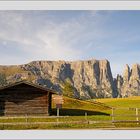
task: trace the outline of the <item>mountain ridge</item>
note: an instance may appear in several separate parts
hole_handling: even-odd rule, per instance
[[[0,65],[0,82],[1,86],[7,84],[18,81],[23,79],[27,79],[27,80],[40,85],[56,90],[56,91],[71,97],[82,99],[101,98],[110,98],[134,96],[139,96],[140,94],[140,65],[138,64],[133,65],[131,69],[127,64],[124,70],[123,75],[119,75],[118,74],[116,78],[113,78],[110,63],[107,59],[101,60],[91,59],[89,60],[84,60],[66,61],[62,60],[56,61],[47,61],[43,60],[39,61],[33,61],[27,64],[15,65],[6,66]]]

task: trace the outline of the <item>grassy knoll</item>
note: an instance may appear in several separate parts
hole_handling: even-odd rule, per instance
[[[122,98],[118,98],[102,99],[96,99],[96,101],[103,103],[111,107],[118,108],[118,109],[115,109],[114,112],[115,115],[122,115],[120,116],[116,116],[115,119],[118,120],[137,120],[135,119],[137,118],[132,116],[136,114],[136,112],[135,108],[140,108],[140,98],[139,96],[135,96],[137,97]],[[106,112],[111,114],[111,112],[109,111]],[[140,113],[140,109],[139,110],[139,115]],[[120,107],[122,109],[119,109]],[[140,115],[139,118],[140,120]],[[92,99],[91,101],[93,101]]]
[[[139,128],[140,124],[135,123],[137,122],[124,123],[120,123],[116,122],[117,123],[111,123],[112,117],[110,116],[111,112],[112,112],[111,107],[119,107],[126,108],[128,109],[118,110],[114,110],[114,114],[118,115],[122,114],[122,116],[116,116],[114,120],[136,120],[136,117],[133,117],[130,115],[135,115],[135,109],[131,109],[133,108],[140,107],[140,97],[134,97],[122,99],[100,99],[85,101],[75,99],[67,97],[64,96],[64,102],[63,107],[60,111],[60,116],[62,116],[58,118],[54,115],[56,115],[56,111],[54,101],[52,104],[53,109],[52,110],[52,116],[47,117],[31,117],[25,118],[24,116],[19,118],[9,118],[1,117],[0,120],[0,129],[52,129],[84,129],[89,128],[87,129],[106,128],[122,128],[120,127],[126,128],[130,127],[135,127]],[[15,125],[7,124],[3,124],[6,123],[10,123],[12,122],[16,124]],[[101,121],[103,122],[93,123],[93,121]],[[85,116],[85,112],[86,112],[88,116]],[[77,123],[72,123],[70,122],[74,121]],[[106,122],[106,121],[110,121],[111,122]],[[79,123],[79,121],[81,122],[83,123]]]
[[[104,111],[106,110],[110,110],[111,108],[108,106],[102,103],[94,102],[80,100],[71,98],[65,96],[63,97],[64,101],[63,107],[60,113],[63,113],[60,115],[64,115],[77,116],[85,115],[85,111],[86,112],[90,115],[104,115]],[[56,103],[52,102],[52,106],[55,112],[55,104]]]
[[[64,96],[64,102],[63,107],[64,108],[60,109],[60,116],[59,118],[55,117],[56,113],[55,105],[53,101],[52,105],[53,109],[52,110],[52,116],[46,117],[38,117],[32,116],[34,117],[28,116],[28,118],[24,117],[13,118],[7,117],[1,117],[0,120],[0,129],[71,129],[69,128],[75,129],[82,128],[80,129],[90,128],[94,128],[98,126],[94,124],[89,124],[88,121],[103,120],[109,120],[111,119],[110,114],[109,114],[104,111],[110,110],[110,107],[106,106],[103,104],[86,101],[79,100],[67,97]],[[50,124],[48,123],[53,123],[51,122],[67,122],[64,124]],[[6,124],[12,122],[18,125],[14,125]],[[74,121],[79,123],[77,123],[73,124],[69,122]],[[85,112],[86,112],[88,116],[85,117]],[[31,124],[34,123],[38,123],[38,122],[42,124]],[[103,125],[106,126],[106,124]],[[80,120],[80,124],[79,122]]]
[[[100,120],[111,120],[110,114],[111,110],[111,108],[103,103],[87,101],[80,100],[71,98],[64,96],[64,103],[62,109],[60,109],[60,115],[63,116],[70,116],[66,119],[69,121],[74,120],[72,121],[79,120],[85,120],[85,114],[86,112],[88,116],[87,117],[88,120],[93,120],[91,121]],[[54,101],[52,105],[53,106],[52,115],[56,115],[56,111]],[[62,119],[63,121],[63,118]]]
[[[140,96],[135,96],[135,97],[121,98],[112,98],[108,99],[110,98],[104,99],[96,99],[96,101],[103,103],[104,103],[109,106],[116,107],[125,107],[136,108],[140,108]]]

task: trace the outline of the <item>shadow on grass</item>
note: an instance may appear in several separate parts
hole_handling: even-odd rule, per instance
[[[105,113],[97,111],[82,110],[80,109],[60,109],[59,113],[60,113],[61,116],[68,116],[66,115],[73,116],[84,116],[85,115],[85,111],[89,117],[90,114],[91,115],[104,115],[109,116],[110,114]],[[57,114],[56,111],[57,113],[56,109],[52,109],[52,115],[56,115]]]

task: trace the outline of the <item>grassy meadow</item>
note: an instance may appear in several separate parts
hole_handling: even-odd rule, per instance
[[[132,96],[134,97],[122,98],[112,98],[100,99],[96,99],[96,101],[103,103],[109,106],[116,107],[125,107],[136,108],[140,108],[140,96]]]
[[[116,115],[113,120],[131,120],[135,121],[136,119],[135,115],[136,111],[135,108],[140,108],[140,97],[122,98],[124,99],[118,98],[120,99],[94,99],[86,101],[71,98],[64,96],[64,102],[63,107],[60,111],[60,117],[56,117],[56,111],[54,102],[52,102],[52,116],[40,117],[31,116],[27,118],[25,116],[16,118],[16,117],[11,118],[9,117],[1,117],[0,120],[0,129],[30,129],[87,129],[96,129],[100,128],[101,129],[108,128],[112,129],[127,128],[139,128],[140,124],[139,124],[135,122],[126,123],[122,122],[116,122],[112,123],[112,107],[115,108],[122,108],[120,109],[115,109],[114,111],[114,115]],[[13,124],[10,123],[12,122]]]

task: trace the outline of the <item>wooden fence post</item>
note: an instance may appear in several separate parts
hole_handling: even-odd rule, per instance
[[[85,119],[87,122],[88,125],[89,123],[87,116],[87,112],[85,112]]]
[[[87,120],[87,112],[85,112],[85,120]]]
[[[26,123],[28,123],[28,115],[26,113]]]
[[[112,121],[113,123],[115,119],[114,118],[114,108],[112,106]]]
[[[139,119],[138,112],[138,108],[136,108],[136,119],[138,125],[139,123]]]
[[[57,109],[57,127],[59,123],[59,111],[60,111],[58,106]]]
[[[57,107],[57,117],[59,117],[59,107]]]

